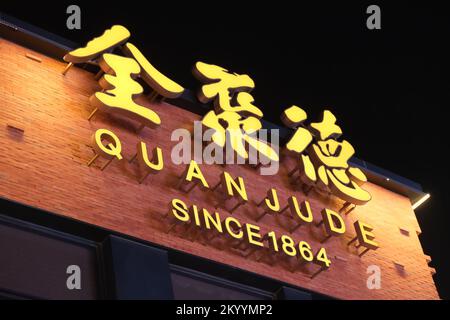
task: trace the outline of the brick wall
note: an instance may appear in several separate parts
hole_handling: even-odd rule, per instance
[[[171,130],[177,128],[192,129],[192,120],[199,120],[199,116],[166,103],[149,104],[147,98],[138,99],[141,104],[150,106],[161,116],[162,124],[157,130],[144,129],[138,136],[135,131],[138,125],[125,119],[109,117],[100,112],[90,121],[86,120],[92,109],[87,98],[99,88],[92,74],[76,67],[72,68],[65,77],[60,74],[65,64],[4,40],[0,38],[0,196],[67,216],[166,246],[171,247],[336,297],[347,299],[439,299],[431,273],[417,235],[420,230],[408,198],[369,183],[364,187],[374,196],[371,201],[344,217],[347,227],[345,236],[332,238],[323,245],[332,261],[330,269],[311,280],[310,276],[319,266],[309,265],[304,269],[293,272],[281,264],[272,265],[258,261],[253,257],[245,258],[229,249],[223,251],[198,241],[191,241],[178,232],[165,233],[166,224],[158,218],[167,211],[171,199],[178,198],[213,212],[214,194],[196,189],[187,195],[176,189],[176,184],[185,167],[172,164],[170,160],[170,149],[176,142],[170,142]],[[325,197],[312,192],[306,197],[301,191],[294,191],[289,184],[287,173],[292,166],[292,159],[284,158],[278,176],[260,177],[254,169],[244,166],[201,166],[210,185],[215,185],[224,169],[234,175],[240,175],[244,178],[250,199],[260,201],[270,187],[276,187],[283,207],[289,195],[296,195],[299,200],[309,199],[316,222],[320,220],[320,211],[325,207],[337,210],[343,202],[333,197]],[[157,145],[164,150],[165,168],[159,174],[149,177],[141,186],[137,181],[139,170],[136,163],[114,161],[104,172],[99,169],[105,160],[99,159],[91,168],[85,164],[93,156],[91,137],[97,128],[109,128],[121,138],[125,158],[130,158],[135,152],[136,143],[141,139],[152,148]],[[369,252],[361,258],[346,243],[354,237],[353,222],[357,220],[372,224],[380,249]],[[253,218],[257,209],[254,203],[250,202],[232,214],[241,221],[260,225],[263,232],[272,229],[280,233],[287,233],[275,216],[268,215],[256,223]],[[321,229],[311,225],[294,231],[295,240],[307,240],[315,249],[320,247]],[[368,265],[378,265],[382,272],[381,290],[369,290],[366,285]],[[27,52],[37,57],[41,62],[26,57]],[[219,207],[218,212],[224,217],[229,214]]]

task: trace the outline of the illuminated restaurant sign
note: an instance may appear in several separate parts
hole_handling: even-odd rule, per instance
[[[190,159],[176,187],[188,194],[195,186],[218,195],[219,202],[215,207],[221,207],[231,214],[225,217],[217,211],[212,212],[174,197],[169,205],[170,209],[164,217],[169,225],[167,233],[176,225],[180,224],[190,228],[202,228],[210,242],[217,236],[224,236],[228,247],[249,247],[249,256],[258,250],[267,250],[274,260],[280,255],[299,264],[310,262],[321,267],[312,277],[331,266],[325,247],[312,248],[311,244],[304,241],[296,242],[290,234],[302,226],[315,223],[308,199],[299,199],[293,195],[288,198],[287,203],[281,203],[276,188],[269,188],[265,199],[254,199],[261,211],[254,217],[255,223],[243,223],[232,215],[236,210],[250,201],[244,179],[223,170],[218,184],[212,187],[206,179],[198,161]],[[297,159],[297,165],[289,171],[293,189],[300,185],[306,196],[312,188],[326,196],[335,196],[344,201],[342,208],[337,212],[325,207],[321,212],[322,220],[316,225],[324,227],[323,243],[333,236],[344,236],[347,227],[341,215],[349,213],[357,205],[365,205],[372,197],[362,186],[367,180],[365,174],[358,168],[350,166],[348,162],[355,150],[347,140],[339,140],[342,133],[333,114],[326,110],[321,121],[307,123],[307,112],[295,105],[285,109],[280,118],[286,127],[293,129],[294,133],[283,149]],[[137,133],[146,128],[155,130],[164,125],[155,111],[136,102],[136,97],[144,92],[143,83],[151,89],[150,101],[156,103],[162,99],[176,99],[184,93],[184,88],[157,70],[135,45],[127,42],[131,33],[123,26],[115,25],[100,36],[88,42],[86,46],[67,53],[63,59],[69,63],[63,74],[67,72],[73,64],[96,61],[101,69],[97,77],[102,90],[93,94],[89,100],[93,109],[88,119],[91,120],[98,111],[126,117],[138,122]],[[210,148],[212,158],[216,161],[206,163],[228,163],[223,151],[231,149],[239,164],[252,165],[257,168],[280,162],[280,153],[277,145],[261,137],[263,130],[261,120],[264,113],[255,105],[251,92],[255,85],[250,76],[235,73],[218,66],[197,61],[193,69],[193,75],[203,84],[197,96],[201,103],[213,103],[214,108],[206,113],[201,120],[201,127],[211,132]],[[101,170],[105,169],[113,160],[124,161],[121,140],[113,131],[102,128],[97,130],[92,137],[95,155],[88,163],[89,167],[100,157],[108,160]],[[149,174],[157,174],[164,169],[165,156],[161,148],[157,146],[150,150],[145,141],[138,141],[135,155],[129,161],[137,160],[145,173],[137,178],[141,184]],[[359,256],[378,248],[371,226],[357,220],[353,226],[357,236],[348,243],[357,242],[357,248],[362,247]],[[283,235],[274,231],[262,233],[257,222],[267,214],[285,216],[290,222]]]

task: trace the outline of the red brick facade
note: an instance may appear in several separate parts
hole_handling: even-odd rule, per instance
[[[188,196],[175,187],[186,165],[175,166],[170,160],[171,149],[177,142],[169,141],[174,128],[192,129],[192,120],[200,120],[200,116],[166,103],[157,103],[150,106],[161,116],[162,124],[157,130],[146,129],[136,135],[137,124],[123,119],[109,117],[99,111],[90,122],[87,118],[92,110],[88,99],[99,87],[92,74],[74,66],[64,77],[61,73],[65,64],[4,40],[0,40],[0,126],[0,196],[166,246],[174,248],[339,298],[348,299],[439,299],[436,288],[418,237],[420,229],[408,198],[370,183],[364,186],[374,197],[367,205],[358,207],[344,218],[348,229],[344,236],[332,238],[323,244],[332,262],[330,269],[311,280],[310,274],[319,269],[317,265],[309,264],[303,269],[292,272],[280,263],[272,265],[258,261],[253,257],[246,258],[231,250],[220,250],[199,240],[191,241],[175,231],[165,234],[167,224],[156,218],[166,213],[173,198],[178,198],[214,212],[215,194],[195,188]],[[258,208],[252,201],[259,202],[271,187],[276,188],[283,207],[289,196],[296,195],[299,200],[309,199],[316,222],[321,220],[320,211],[324,208],[337,210],[343,203],[334,197],[325,197],[311,191],[307,197],[300,191],[294,191],[288,181],[288,168],[292,168],[292,159],[282,159],[280,173],[275,176],[261,176],[252,168],[245,166],[200,166],[211,186],[218,182],[220,173],[225,170],[235,176],[243,176],[250,199],[248,204],[237,209],[233,215],[241,221],[260,225],[262,232],[272,230],[281,233],[287,233],[275,216],[268,215],[258,222],[253,219]],[[138,183],[139,170],[136,163],[113,161],[105,171],[98,169],[106,160],[100,159],[90,168],[86,164],[93,155],[91,137],[97,128],[109,128],[122,140],[124,158],[129,158],[135,153],[136,143],[143,139],[151,148],[158,146],[164,151],[165,167],[159,174],[149,176],[142,185]],[[380,248],[376,251],[370,251],[361,258],[356,255],[354,247],[345,245],[355,234],[352,223],[357,220],[372,224]],[[305,240],[315,249],[321,247],[322,229],[313,225],[299,228],[292,236],[296,241]],[[366,285],[367,269],[371,264],[381,267],[381,290],[369,290]],[[217,208],[223,218],[228,215],[223,208]],[[28,58],[27,53],[37,56],[41,62]],[[138,100],[145,105],[150,105],[144,96]]]

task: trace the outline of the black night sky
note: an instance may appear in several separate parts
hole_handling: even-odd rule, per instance
[[[99,0],[92,3],[55,1],[28,3],[2,0],[0,10],[34,25],[83,45],[89,40],[114,24],[122,24],[132,32],[131,40],[157,68],[187,88],[197,89],[199,84],[190,71],[196,61],[216,64],[238,73],[246,73],[255,80],[256,88],[252,92],[256,103],[265,113],[264,119],[280,124],[279,116],[286,107],[296,104],[308,112],[310,120],[317,120],[324,109],[328,108],[335,114],[347,140],[355,147],[357,157],[400,175],[420,183],[425,191],[431,194],[431,199],[416,211],[423,232],[420,237],[425,253],[431,255],[437,271],[435,279],[442,299],[450,299],[450,260],[448,256],[450,241],[449,201],[447,187],[450,176],[448,161],[449,139],[450,48],[447,44],[450,38],[450,17],[445,8],[425,2],[421,5],[400,1],[364,3],[337,1],[324,2],[296,1],[292,4],[275,1],[248,3],[211,1],[203,3],[186,2],[181,6],[175,2],[164,4],[122,1],[120,5],[102,4]],[[69,4],[78,4],[81,8],[82,30],[67,30],[66,25],[66,9]],[[366,7],[375,3],[381,7],[381,30],[367,30],[366,25]]]

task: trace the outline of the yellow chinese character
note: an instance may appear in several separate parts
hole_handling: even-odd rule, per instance
[[[213,141],[221,147],[225,146],[228,137],[231,146],[236,153],[244,159],[248,159],[248,154],[245,148],[245,141],[263,156],[272,161],[279,161],[278,154],[268,144],[249,135],[255,133],[263,127],[259,119],[264,115],[260,109],[253,104],[254,99],[249,92],[254,88],[254,81],[247,75],[240,75],[235,73],[231,73],[227,70],[218,66],[197,62],[194,69],[194,74],[198,79],[204,83],[198,95],[199,100],[204,103],[214,100],[215,110],[207,113],[202,120],[203,125],[216,131],[212,136]]]
[[[367,179],[363,172],[358,168],[349,166],[348,161],[353,155],[355,151],[351,144],[345,140],[341,142],[336,140],[342,133],[341,128],[337,125],[335,116],[328,110],[324,111],[323,120],[318,123],[311,123],[307,129],[303,124],[307,117],[306,113],[300,108],[296,106],[292,106],[284,111],[282,118],[283,123],[287,126],[296,129],[295,133],[288,142],[286,146],[288,150],[300,154],[300,167],[303,171],[301,175],[303,182],[326,190],[340,198],[350,203],[361,205],[369,201],[371,197],[369,193],[360,187]]]
[[[184,88],[158,71],[145,57],[140,51],[137,47],[130,43],[126,43],[124,47],[125,53],[130,57],[132,57],[138,62],[142,69],[142,71],[140,75],[145,82],[156,92],[160,95],[167,98],[173,99],[178,97],[184,92]]]
[[[99,58],[99,63],[101,68],[106,74],[99,82],[102,87],[106,92],[97,93],[91,97],[90,101],[96,108],[89,118],[99,109],[107,112],[120,113],[139,121],[144,126],[152,127],[161,123],[159,116],[153,111],[134,102],[134,98],[139,94],[143,92],[143,88],[138,82],[134,80],[134,76],[141,76],[144,81],[154,90],[155,96],[160,95],[166,98],[177,98],[184,92],[184,88],[161,73],[147,60],[137,47],[130,43],[125,43],[130,36],[130,32],[124,26],[116,25],[105,31],[102,35],[92,40],[83,48],[76,49],[68,53],[64,56],[64,60],[70,63],[64,72],[65,73],[72,63],[78,63],[87,62]],[[115,47],[123,45],[122,49],[129,58],[124,57],[110,53]]]
[[[90,102],[94,107],[107,112],[122,114],[140,122],[146,126],[152,127],[161,123],[158,114],[151,110],[134,102],[133,97],[143,92],[143,88],[138,82],[133,79],[132,75],[140,74],[140,65],[133,59],[112,54],[104,54],[100,62],[101,68],[107,73],[100,79],[99,83],[106,92],[98,92],[91,96]]]
[[[95,38],[87,43],[85,47],[76,49],[68,53],[64,57],[64,61],[72,63],[82,63],[87,62],[96,58],[100,55],[104,53],[114,49],[114,47],[118,46],[126,42],[130,36],[130,32],[124,27],[119,25],[114,25],[111,29],[107,29],[101,36]]]

